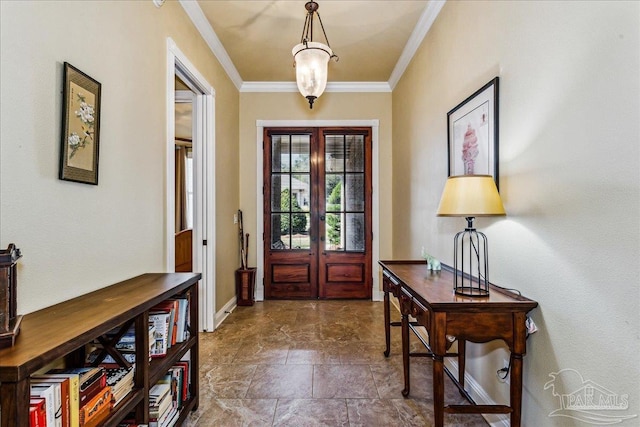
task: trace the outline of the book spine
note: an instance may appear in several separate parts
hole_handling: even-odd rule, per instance
[[[71,420],[70,422],[71,412],[70,380],[68,377],[55,374],[45,374],[32,377],[31,384],[47,384],[49,383],[59,385],[60,401],[60,413],[61,417],[59,417],[60,421],[59,425],[63,427],[71,427]]]
[[[55,415],[56,411],[55,406],[55,400],[53,386],[45,386],[31,385],[31,396],[41,397],[45,399],[46,415],[46,426],[56,426]]]
[[[84,427],[93,420],[99,416],[106,406],[110,411],[111,405],[111,391],[110,387],[106,386],[90,401],[80,409],[80,426]]]
[[[86,386],[84,390],[81,389],[79,393],[79,404],[81,408],[85,405],[97,395],[106,385],[106,377],[103,372],[101,376],[92,383]]]

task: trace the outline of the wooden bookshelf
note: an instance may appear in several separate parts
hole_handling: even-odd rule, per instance
[[[198,273],[148,273],[26,315],[22,318],[21,333],[17,338],[14,346],[0,350],[0,402],[2,427],[29,426],[29,414],[30,376],[51,363],[64,358],[68,367],[83,365],[85,344],[132,320],[135,322],[136,348],[136,367],[133,391],[112,410],[110,416],[101,426],[115,426],[130,413],[134,413],[138,423],[148,423],[149,389],[173,364],[189,352],[191,377],[190,398],[184,405],[179,419],[183,421],[190,411],[198,408],[198,282],[202,275]],[[165,357],[147,363],[149,346],[148,325],[149,309],[162,301],[178,295],[189,295],[190,338],[172,347]]]

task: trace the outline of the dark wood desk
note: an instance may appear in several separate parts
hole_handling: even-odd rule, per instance
[[[424,261],[380,261],[383,272],[386,348],[385,355],[389,355],[390,326],[394,325],[389,320],[389,293],[399,298],[402,319],[401,326],[405,388],[402,393],[406,398],[410,391],[409,362],[409,343],[410,315],[416,319],[416,324],[426,328],[429,338],[427,345],[433,360],[433,390],[435,426],[443,426],[445,413],[509,413],[512,427],[519,427],[521,418],[523,356],[526,352],[526,313],[538,306],[537,302],[491,285],[490,297],[472,298],[456,295],[453,291],[453,270],[444,264],[440,273],[433,273],[428,270]],[[456,355],[459,359],[459,379],[451,378],[460,389],[464,392],[464,341],[481,343],[490,341],[501,338],[507,345],[511,353],[510,390],[510,405],[444,405],[444,357]],[[454,337],[459,343],[459,354],[450,354],[446,352],[452,342],[446,337]]]

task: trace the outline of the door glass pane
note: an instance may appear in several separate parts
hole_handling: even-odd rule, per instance
[[[290,209],[288,192],[290,176],[287,174],[272,174],[271,181],[271,210],[275,212],[288,212]]]
[[[291,240],[293,249],[310,249],[310,238],[309,234],[310,220],[310,215],[301,213],[292,213],[292,222],[291,226],[292,230],[292,236]]]
[[[344,137],[341,135],[327,135],[325,138],[325,170],[328,172],[340,172],[344,171]]]
[[[310,207],[310,174],[295,174],[291,176],[291,183],[290,192],[292,196],[291,202],[291,211],[309,211]]]
[[[272,135],[272,172],[286,172],[290,171],[290,148],[289,135]]]
[[[342,220],[343,214],[332,214],[328,213],[330,214],[326,214],[325,223],[326,234],[325,239],[325,246],[326,250],[342,250],[344,246],[343,242],[344,240],[342,230]]]
[[[346,250],[351,251],[364,251],[365,247],[365,229],[364,214],[360,213],[350,213],[346,215],[346,234],[345,238],[346,244]]]
[[[351,172],[364,172],[364,135],[346,135],[346,171]]]
[[[346,189],[345,193],[346,201],[346,211],[364,211],[364,198],[365,200],[364,178],[364,174],[347,174],[346,179]]]
[[[290,223],[289,219],[291,214],[272,214],[271,219],[271,249],[287,249],[291,248],[289,227]]]
[[[310,135],[291,135],[291,152],[292,172],[310,172],[310,164],[309,160],[310,156]]]
[[[326,183],[326,212],[338,212],[342,211],[343,201],[343,186],[342,182],[343,180],[343,175],[327,174],[325,179]]]

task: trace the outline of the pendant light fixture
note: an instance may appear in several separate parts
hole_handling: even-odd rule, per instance
[[[307,12],[300,43],[291,50],[294,57],[294,66],[296,69],[296,78],[298,89],[303,96],[308,99],[311,110],[314,102],[324,91],[327,83],[328,62],[332,57],[338,62],[338,56],[334,54],[329,45],[325,30],[318,11],[319,6],[317,2],[313,1],[309,1],[304,5]],[[327,45],[319,42],[313,41],[313,28],[315,15],[319,22]]]

